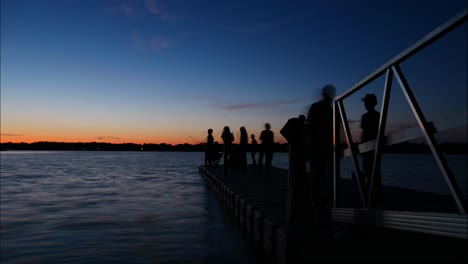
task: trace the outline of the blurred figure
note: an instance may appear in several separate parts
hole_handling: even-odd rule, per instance
[[[301,115],[298,116],[298,119],[302,124],[306,124],[306,117],[305,116],[301,114]]]
[[[239,143],[240,151],[240,166],[241,168],[245,168],[247,165],[247,159],[246,155],[248,143],[248,134],[245,127],[243,125],[240,129],[240,145]]]
[[[251,136],[251,155],[253,167],[256,167],[256,159],[255,157],[257,149],[257,142],[255,138],[255,136],[253,133]]]
[[[210,128],[207,132],[208,133],[206,146],[205,153],[205,166],[213,166],[214,164],[214,138],[212,134],[213,132],[214,131]]]
[[[228,126],[225,126],[222,133],[221,137],[224,143],[224,165],[226,168],[229,164],[232,157],[232,142],[234,141],[234,137],[233,134]]]
[[[280,131],[280,133],[288,142],[289,146],[288,161],[289,159],[288,178],[288,203],[287,212],[288,228],[293,231],[304,232],[312,222],[312,204],[311,191],[312,187],[310,178],[307,173],[305,159],[305,150],[306,146],[305,141],[307,131],[305,123],[306,119],[304,115],[301,115],[297,118],[290,118]],[[302,234],[296,233],[295,236],[299,236]]]
[[[362,100],[367,111],[361,118],[361,126],[362,132],[361,143],[377,139],[380,116],[379,112],[374,109],[377,104],[377,97],[373,94],[367,94]],[[379,168],[377,168],[373,184],[372,183],[372,173],[375,153],[375,151],[371,151],[362,153],[363,163],[363,170],[365,173],[367,179],[367,183],[370,191],[371,187],[371,183],[374,187],[372,195],[374,197],[372,200],[377,202],[373,204],[378,204],[380,199],[381,180],[381,176]]]
[[[321,208],[328,208],[331,206],[332,186],[332,178],[333,174],[331,172],[333,157],[333,115],[332,104],[336,89],[331,85],[326,85],[322,90],[322,95],[323,99],[311,105],[308,112],[307,121],[310,139],[310,147],[309,151],[310,159],[310,171],[312,183],[312,197],[314,207]]]
[[[261,146],[261,148],[259,158],[259,166],[262,167],[263,161],[263,157],[265,154],[265,168],[271,168],[272,158],[273,160],[274,140],[274,133],[270,130],[272,126],[268,123],[266,123],[265,126],[265,130],[262,131],[259,139],[262,141]]]

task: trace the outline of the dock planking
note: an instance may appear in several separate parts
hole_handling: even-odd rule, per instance
[[[291,259],[291,240],[288,236],[287,213],[288,170],[274,167],[268,170],[261,170],[257,167],[248,167],[244,169],[230,168],[226,169],[222,166],[209,167],[199,166],[199,172],[208,181],[224,203],[233,218],[234,222],[238,224],[245,239],[250,242],[260,257],[261,261],[267,263],[281,263],[301,261],[354,259],[358,260],[367,259],[379,260],[383,259],[396,260],[419,259],[444,260],[457,260],[468,258],[460,247],[467,245],[465,240],[380,228],[367,225],[333,222],[332,227],[332,233],[327,239],[305,230],[307,239],[300,241],[301,246],[296,248],[294,255],[300,255],[299,259]],[[455,212],[456,208],[450,196],[412,190],[390,186],[383,186],[382,192],[383,196],[382,206],[388,210],[434,211],[439,212]],[[336,184],[340,194],[337,198],[337,205],[344,207],[354,208],[359,207],[360,202],[354,181],[347,179],[340,179]],[[394,243],[389,250],[384,243]],[[418,243],[419,247],[415,247],[414,243]]]

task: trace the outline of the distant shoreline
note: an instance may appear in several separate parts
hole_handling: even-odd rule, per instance
[[[205,152],[205,144],[188,144],[188,143],[173,145],[164,143],[158,144],[115,143],[97,142],[73,142],[69,143],[65,142],[45,142],[23,143],[16,143],[9,142],[5,143],[0,143],[0,151],[17,150],[44,150],[49,151],[53,150],[60,151],[161,151],[190,152]],[[427,144],[403,142],[405,143],[402,143],[386,147],[384,151],[386,153],[405,153],[426,154],[431,153]],[[444,143],[440,145],[443,152],[447,154],[468,154],[468,143]],[[288,152],[289,147],[287,143],[281,144],[277,143],[275,152]],[[220,143],[218,151],[222,152],[224,146]]]

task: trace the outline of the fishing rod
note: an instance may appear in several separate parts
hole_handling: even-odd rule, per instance
[[[198,143],[201,144],[205,144],[205,143],[200,141],[194,137],[192,136],[191,136],[184,131],[182,130],[180,130],[183,134],[192,139]]]

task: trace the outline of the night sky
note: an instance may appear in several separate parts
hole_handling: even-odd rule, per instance
[[[85,0],[30,1],[16,0],[1,0],[1,142],[26,142],[42,141],[89,142],[93,141],[147,143],[194,143],[205,141],[207,128],[213,128],[215,140],[221,142],[220,135],[224,125],[229,125],[238,141],[239,126],[245,126],[249,134],[259,134],[266,122],[271,123],[277,141],[285,142],[278,132],[289,118],[305,113],[310,104],[320,99],[320,89],[327,84],[333,84],[340,94],[467,6],[467,0],[413,1],[266,1],[111,0],[107,1]],[[467,23],[401,65],[429,121],[467,115]],[[389,116],[389,131],[416,125],[395,81]],[[375,93],[380,98],[384,82],[382,77],[345,102],[354,133],[358,133],[360,116],[365,112],[361,99],[365,93]],[[466,135],[460,137],[459,130],[452,139],[466,141]]]

